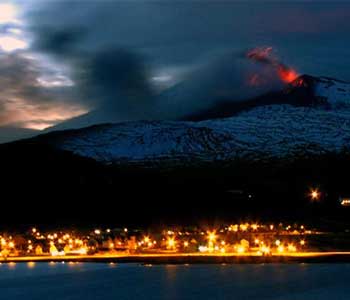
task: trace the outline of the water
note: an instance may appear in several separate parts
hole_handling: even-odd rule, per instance
[[[147,299],[199,299],[203,300],[212,299],[244,299],[305,300],[334,299],[337,300],[350,300],[350,264],[295,264],[235,265],[167,265],[145,266],[134,264],[117,264],[119,265],[84,263],[74,264],[50,263],[22,264],[18,263],[12,265],[0,264],[0,300],[15,299],[65,300],[112,299],[118,300]]]

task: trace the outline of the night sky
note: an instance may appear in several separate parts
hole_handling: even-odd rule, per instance
[[[219,96],[241,100],[267,91],[276,86],[274,82],[257,89],[248,89],[243,86],[242,75],[251,72],[266,74],[266,68],[247,61],[243,55],[247,49],[258,47],[271,47],[275,58],[294,69],[300,74],[322,75],[350,81],[350,2],[302,1],[269,2],[263,1],[155,1],[61,1],[15,0],[0,2],[0,142],[12,140],[45,130],[78,127],[99,123],[146,119],[177,119],[200,110],[210,108]]]

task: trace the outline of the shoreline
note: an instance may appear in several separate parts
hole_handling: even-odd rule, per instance
[[[307,253],[301,253],[281,255],[274,254],[269,256],[264,256],[252,254],[224,254],[226,255],[218,254],[146,254],[124,255],[99,255],[59,256],[35,256],[9,257],[6,259],[0,259],[0,263],[28,263],[41,262],[52,263],[56,262],[87,263],[136,263],[148,265],[171,264],[251,264],[274,263],[285,263],[289,264],[294,263],[350,263],[350,252],[311,252]]]

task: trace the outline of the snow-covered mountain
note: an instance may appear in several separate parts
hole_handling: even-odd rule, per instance
[[[183,164],[196,162],[229,161],[239,158],[255,160],[274,158],[285,158],[297,155],[315,155],[331,152],[337,152],[350,147],[350,83],[324,77],[317,78],[305,75],[300,77],[280,94],[289,94],[289,99],[295,99],[295,102],[265,105],[250,107],[229,118],[202,121],[198,122],[174,121],[143,121],[114,124],[98,125],[82,129],[58,132],[39,137],[60,149],[107,164],[157,164],[161,162]],[[305,98],[305,105],[301,105],[300,98]]]
[[[348,82],[342,81],[327,77],[314,77],[307,75],[303,75],[298,78],[293,82],[285,90],[285,94],[291,94],[296,97],[303,98],[304,102],[307,102],[311,104],[318,105],[323,104],[331,108],[335,108],[345,106],[345,107],[350,105],[350,83]],[[307,97],[308,99],[304,99]]]

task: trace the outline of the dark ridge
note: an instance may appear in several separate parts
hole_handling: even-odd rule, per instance
[[[253,163],[248,161],[239,161],[188,167],[184,166],[174,169],[147,169],[134,166],[104,166],[92,160],[76,156],[71,153],[58,150],[43,142],[26,141],[0,146],[2,203],[0,224],[2,228],[24,227],[41,224],[59,226],[96,226],[100,225],[121,226],[136,226],[168,224],[192,224],[196,223],[213,224],[225,221],[251,219],[264,221],[275,220],[304,220],[308,221],[319,218],[347,220],[349,211],[339,206],[338,197],[350,193],[347,174],[350,167],[350,156],[346,152],[340,155],[330,154],[311,158],[301,157],[294,161]],[[318,186],[324,191],[324,199],[317,205],[310,203],[308,195],[310,187]]]

